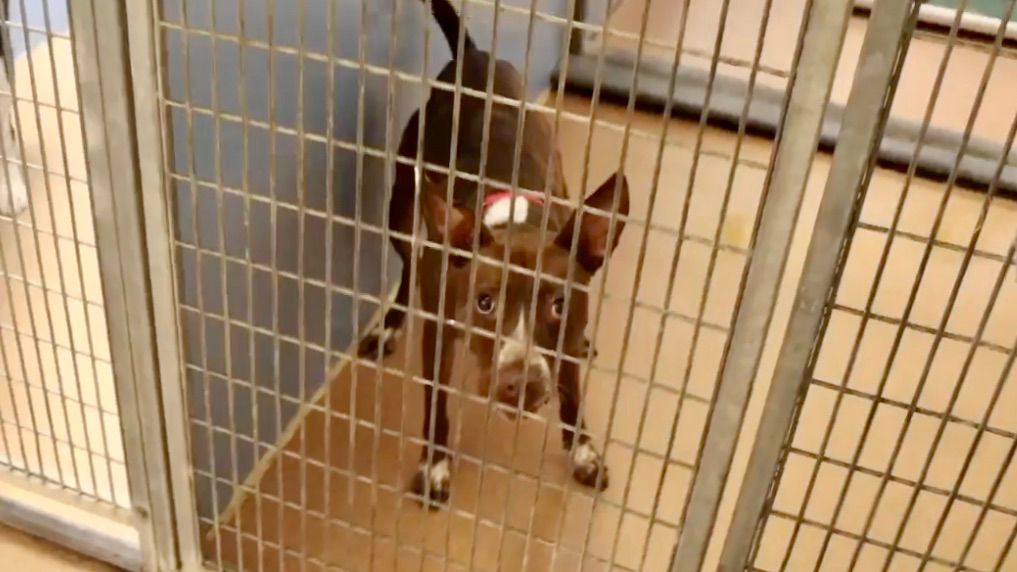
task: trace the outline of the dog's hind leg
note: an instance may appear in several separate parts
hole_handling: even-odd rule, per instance
[[[394,301],[387,311],[381,323],[360,342],[358,353],[361,357],[374,358],[380,355],[388,356],[394,351],[404,324],[412,286],[411,265],[413,253],[411,238],[417,229],[413,225],[415,201],[416,178],[413,166],[399,162],[395,167],[395,178],[389,203],[389,214],[388,229],[393,232],[388,239],[401,260],[402,267],[399,288]],[[415,112],[404,130],[398,153],[399,158],[415,160],[419,112]]]

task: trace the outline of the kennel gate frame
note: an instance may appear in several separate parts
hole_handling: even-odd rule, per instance
[[[171,236],[162,193],[162,139],[152,3],[115,0],[70,0],[68,7],[71,24],[87,162],[90,170],[93,211],[110,341],[110,348],[121,419],[134,524],[140,534],[141,566],[147,570],[196,570],[201,568],[193,501],[180,491],[188,491],[185,475],[172,460],[189,458],[183,397],[181,384],[166,381],[179,379],[179,338],[170,252],[158,249],[158,238]]]
[[[77,61],[83,72],[80,78],[89,164],[94,168],[92,185],[103,282],[107,295],[112,354],[124,421],[125,443],[136,519],[142,532],[146,568],[165,570],[203,570],[190,462],[189,433],[185,407],[171,229],[168,220],[164,115],[161,108],[161,56],[158,52],[156,1],[98,0],[88,3],[71,1]],[[673,569],[698,569],[706,552],[740,430],[747,400],[772,313],[805,184],[815,153],[815,145],[853,4],[852,0],[811,1],[801,24],[806,27],[801,65],[814,73],[794,75],[782,132],[768,172],[770,188],[760,215],[756,241],[743,286],[743,294],[727,354],[745,355],[743,359],[725,361],[716,405],[709,418],[703,449],[719,453],[708,458],[694,479],[687,516],[679,534]],[[867,166],[845,151],[836,154],[823,199],[849,201],[854,199],[852,183]],[[853,150],[871,142],[883,104],[882,97],[855,98],[854,89],[847,108],[870,120],[853,127]],[[870,56],[876,63],[898,48],[903,32],[886,24],[881,34],[865,33]],[[807,267],[821,279],[802,288],[813,296],[826,297],[821,268]],[[796,306],[795,314],[806,320],[822,313],[822,305]],[[887,12],[912,2],[878,0],[875,9]],[[814,240],[810,249],[832,249],[836,239],[819,246]],[[830,227],[830,238],[837,238],[838,228]],[[859,75],[870,68],[859,65]]]
[[[151,335],[148,268],[137,209],[136,133],[131,98],[144,79],[132,76],[128,53],[141,58],[144,49],[126,51],[126,34],[144,36],[146,27],[133,27],[125,32],[122,3],[105,0],[90,2],[72,0],[67,4],[73,65],[80,108],[73,112],[80,122],[94,220],[100,279],[107,316],[111,367],[116,381],[114,388],[129,488],[129,509],[92,499],[38,481],[32,474],[0,473],[0,522],[64,546],[79,553],[129,569],[167,570],[178,569],[175,524],[167,508],[171,500],[162,426],[163,412],[157,393],[147,390],[156,387],[152,356],[147,353],[156,346],[145,342]],[[51,35],[47,6],[45,35]],[[26,35],[30,28],[24,23],[19,26]],[[139,106],[142,116],[146,108],[144,101]],[[128,2],[130,11],[139,8]]]
[[[111,499],[101,499],[92,493],[80,489],[80,480],[75,476],[75,487],[66,482],[54,483],[46,475],[39,452],[39,442],[42,435],[34,420],[29,424],[35,433],[36,459],[43,474],[34,473],[24,457],[25,466],[0,469],[0,523],[30,534],[43,537],[80,553],[130,569],[140,567],[143,553],[139,531],[143,526],[132,512],[116,503],[116,493],[111,490]],[[0,16],[4,28],[0,34],[5,50],[5,59],[13,59],[11,28],[17,28],[26,44],[30,33],[45,36],[48,49],[53,47],[54,38],[73,39],[68,36],[59,36],[54,31],[48,5],[43,8],[43,27],[31,27],[25,20],[25,0],[19,2],[23,19],[19,24],[9,20],[9,1],[0,4]],[[10,91],[3,95],[12,99],[12,121],[19,122],[25,114],[17,111],[18,104],[29,103],[40,106],[36,77],[36,64],[29,59],[27,65],[31,85],[29,97],[18,96],[11,67],[7,67]],[[22,156],[9,162],[5,168],[42,172],[46,176],[64,176],[68,182],[74,177],[66,171],[67,163],[64,156],[64,174],[48,168],[45,150],[40,164],[30,164],[24,158],[25,141],[19,133],[15,144],[21,148]],[[58,293],[62,296],[66,313],[68,295],[65,289],[63,263],[58,263],[60,291],[50,291],[43,285],[32,284],[24,275],[11,275],[4,271],[3,281],[7,283],[7,294],[11,292],[10,280],[20,281],[27,297],[29,286],[40,287],[48,294]],[[30,205],[27,212],[30,220],[26,223],[14,217],[8,219],[15,234],[14,248],[24,248],[16,233],[26,228],[37,234],[30,240],[38,241],[36,206]],[[38,344],[50,341],[37,336],[35,325],[30,327],[30,333],[19,331],[16,317],[9,327],[14,336],[30,334],[37,360],[40,356]],[[87,352],[78,352],[71,340],[68,350],[77,355],[96,359],[90,330]],[[58,91],[55,87],[58,102],[51,104],[51,109],[81,118],[80,110],[62,107]],[[14,419],[6,421],[18,432],[28,429],[18,422],[17,403],[13,403]],[[27,377],[10,379],[26,385],[25,389],[30,392],[33,388]],[[47,200],[54,198],[51,184],[47,179],[44,188]],[[63,393],[43,388],[47,393],[65,400],[73,400]],[[60,125],[61,151],[66,153],[65,130]],[[70,239],[80,247],[78,229],[74,225]],[[131,405],[120,402],[122,395],[115,395],[119,408],[130,411]],[[48,67],[55,81],[54,59],[51,52]],[[20,340],[16,348],[17,359],[24,360]],[[50,332],[54,332],[48,307],[45,312]],[[92,456],[91,442],[86,434],[85,450]],[[57,440],[51,426],[49,437],[55,444]],[[24,455],[24,438],[19,434],[18,439]],[[80,380],[76,372],[75,379],[77,390],[81,390]],[[34,408],[33,398],[28,397],[28,408]],[[73,453],[75,446],[68,437],[67,443]],[[100,398],[97,408],[101,413],[110,414],[102,409]],[[56,240],[58,234],[41,231]],[[46,417],[52,421],[47,400]],[[111,461],[105,448],[107,470]],[[52,217],[53,207],[50,202],[47,214]],[[16,257],[22,264],[24,254],[20,252]],[[36,243],[36,258],[41,262],[40,254]],[[12,149],[3,153],[5,162]],[[77,268],[80,278],[81,267],[78,259]],[[22,360],[21,370],[24,377],[25,365]],[[8,428],[4,427],[5,443]],[[104,449],[108,443],[103,436]],[[29,321],[34,320],[29,310]],[[80,125],[71,131],[80,131]]]

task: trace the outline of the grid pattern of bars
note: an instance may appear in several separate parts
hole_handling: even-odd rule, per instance
[[[126,471],[110,357],[90,199],[72,43],[66,31],[67,9],[63,2],[3,2],[5,72],[12,72],[11,82],[3,80],[0,96],[3,131],[0,149],[4,171],[0,185],[27,185],[29,200],[25,209],[12,209],[9,203],[0,215],[0,470],[26,475],[100,501],[129,506]],[[13,53],[10,38],[17,36],[28,53]],[[7,7],[15,3],[21,18],[11,19]],[[10,187],[0,198],[23,194]]]
[[[421,106],[429,88],[499,98],[433,81],[436,32],[406,15],[413,13],[432,26],[421,2],[406,0],[376,5],[365,0],[197,2],[158,1],[168,174],[185,360],[195,480],[208,562],[248,569],[377,569],[409,561],[456,569],[517,568],[525,564],[555,568],[664,569],[681,523],[747,263],[772,155],[771,143],[747,138],[744,116],[736,135],[709,130],[706,115],[688,124],[671,119],[671,103],[657,116],[600,102],[600,72],[590,99],[565,96],[562,83],[526,86],[539,95],[551,89],[550,104],[527,103],[525,109],[552,115],[573,199],[621,166],[629,176],[633,202],[621,247],[593,282],[589,336],[599,355],[585,363],[583,394],[589,431],[603,448],[615,483],[602,495],[572,485],[558,441],[559,422],[537,418],[507,424],[488,416],[490,407],[468,384],[448,388],[452,421],[453,484],[449,510],[427,514],[405,491],[423,442],[417,434],[422,385],[433,383],[418,374],[417,352],[401,350],[377,363],[359,359],[348,348],[391,303],[385,293],[391,264],[385,211],[395,163],[419,165],[422,157],[395,156],[405,111]],[[549,30],[553,39],[540,47],[562,55],[574,28],[611,40],[613,31],[569,18],[572,1],[562,12],[527,2],[471,1],[458,5],[482,49],[494,42],[530,83],[541,60],[534,38]],[[762,65],[773,2],[762,1],[748,61],[724,54],[722,43],[733,2],[723,1],[707,50],[682,46],[689,18],[682,16],[676,43],[647,39],[650,2],[644,5],[639,32],[618,35],[664,51],[672,88],[678,63],[706,56],[711,90],[721,64],[747,72],[750,94],[757,81],[784,82],[790,70]],[[428,314],[411,295],[406,336],[411,349]],[[607,40],[595,49],[603,65]],[[571,360],[558,349],[554,362]],[[404,61],[407,51],[424,59]]]
[[[917,179],[913,165],[903,174],[876,171],[866,186],[859,216],[853,227],[812,364],[810,381],[802,398],[766,514],[761,518],[750,570],[1011,570],[1017,566],[1014,542],[1017,531],[1017,462],[1017,425],[1011,408],[1017,388],[1017,330],[1017,272],[1015,266],[1017,211],[1011,197],[1001,196],[995,182],[978,193],[956,187],[956,169],[943,184]],[[984,55],[970,72],[978,92],[955,114],[963,117],[965,146],[992,102],[985,94],[991,80],[1012,82],[1014,77],[1003,75],[1013,50],[1004,46],[1002,25],[994,42],[976,46]],[[962,1],[953,28],[940,34],[918,33],[913,41],[934,41],[943,46],[918,143],[925,142],[931,117],[943,113],[940,94],[952,89],[944,79],[953,57],[970,61],[958,36],[958,21],[966,3]],[[1014,164],[1013,146],[1017,121],[1011,109],[996,176]]]

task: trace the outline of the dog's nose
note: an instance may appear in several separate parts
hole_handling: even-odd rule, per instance
[[[531,366],[527,368],[513,368],[500,372],[500,378],[497,388],[496,397],[499,402],[513,408],[520,408],[532,412],[546,403],[549,393],[548,383],[544,376],[542,368],[535,366]]]
[[[538,400],[546,395],[546,389],[545,385],[542,381],[534,380],[530,380],[525,383],[524,398],[526,403],[533,402]],[[524,383],[522,379],[518,378],[507,382],[504,385],[503,393],[505,398],[514,402],[518,402],[520,395],[519,387]]]

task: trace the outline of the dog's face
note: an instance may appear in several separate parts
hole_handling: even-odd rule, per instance
[[[618,243],[629,207],[628,187],[624,177],[612,176],[584,201],[582,212],[574,212],[566,225],[557,233],[548,231],[543,242],[539,229],[516,225],[510,233],[475,227],[474,213],[468,208],[445,205],[443,184],[424,189],[421,198],[432,237],[448,238],[451,246],[470,251],[475,229],[479,238],[479,250],[473,258],[454,257],[447,274],[446,303],[452,303],[454,319],[472,331],[469,348],[482,372],[477,385],[483,394],[494,397],[500,411],[513,417],[520,409],[533,413],[547,403],[555,390],[555,356],[560,344],[561,353],[578,358],[584,355],[588,305],[588,286],[593,275]],[[615,205],[621,217],[614,220],[613,231],[609,213]],[[475,276],[473,292],[468,287],[472,272]],[[574,249],[574,263],[569,263]],[[507,258],[508,269],[501,262]]]

